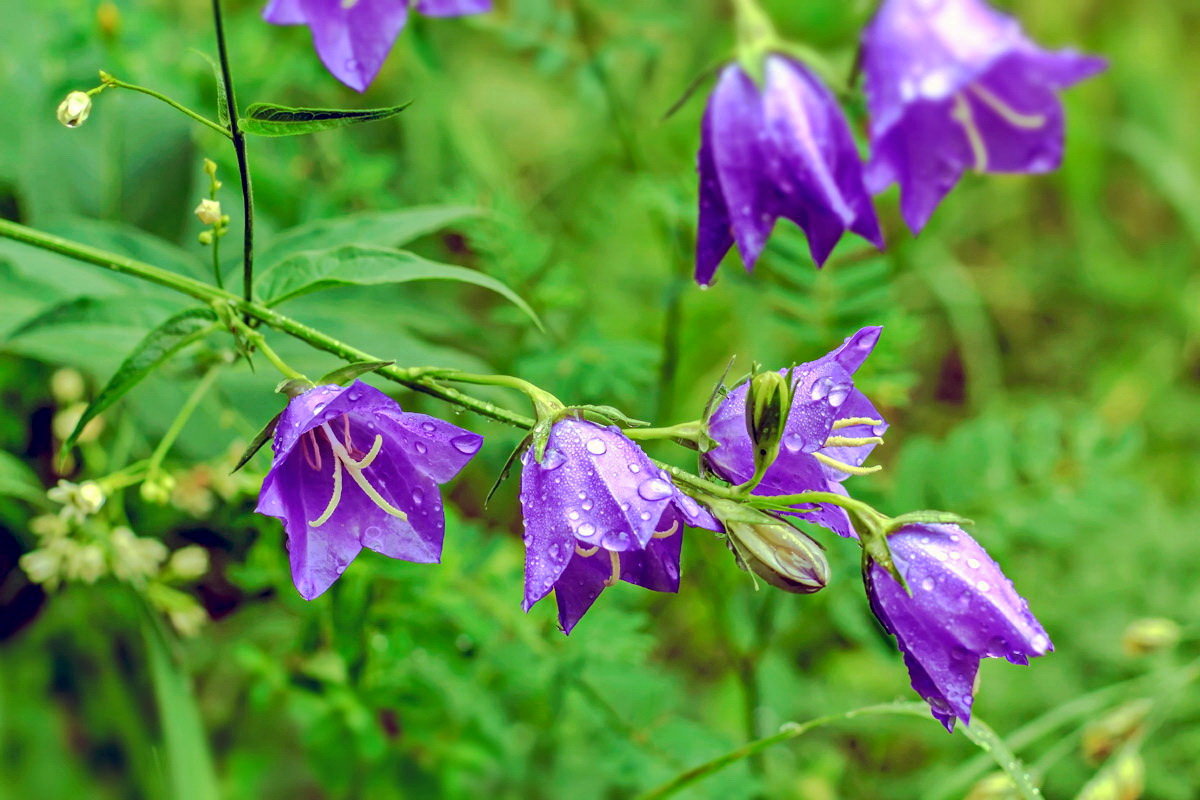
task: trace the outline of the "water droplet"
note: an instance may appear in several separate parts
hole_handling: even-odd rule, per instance
[[[950,559],[957,560],[961,559],[961,553],[953,550],[950,554]]]
[[[683,496],[681,503],[683,512],[689,517],[695,517],[700,511],[699,504],[691,498],[687,496]]]
[[[991,588],[990,584],[985,581],[980,581],[976,586],[977,590],[981,592],[988,592]]]
[[[451,440],[451,445],[462,454],[471,455],[478,452],[482,444],[482,437],[471,435],[461,435]]]
[[[319,413],[325,409],[328,403],[325,402],[318,402],[313,408],[314,413]]]
[[[673,493],[671,485],[665,481],[657,478],[652,478],[641,483],[638,487],[638,494],[644,499],[650,501],[656,501],[665,499]]]
[[[932,579],[926,577],[921,583],[921,588],[927,591],[932,591],[934,587],[934,583]]]
[[[420,489],[414,489],[412,492],[412,499],[415,504],[420,505],[423,501],[423,491]]]
[[[557,561],[560,557],[562,548],[560,546],[557,542],[550,544],[548,551],[550,558]]]
[[[568,518],[571,520],[578,520],[580,517],[580,513],[577,511],[572,511],[568,513]]]
[[[361,397],[361,393],[354,391],[347,394],[350,401],[358,401]]]
[[[789,452],[798,453],[803,449],[804,443],[803,437],[795,433],[788,433],[783,438],[783,445]]]
[[[586,492],[581,491],[578,493],[578,497],[580,500],[584,500],[588,497],[587,496]]]
[[[827,397],[833,384],[833,380],[826,375],[814,383],[810,391],[810,397],[812,401],[817,401]]]
[[[1045,652],[1048,648],[1049,642],[1046,636],[1039,634],[1033,637],[1030,642],[1031,649],[1036,653],[1040,654]]]
[[[946,561],[949,557],[947,553],[943,550],[939,549],[935,549],[931,551],[936,558],[941,561]]]
[[[593,536],[596,532],[595,526],[590,523],[583,523],[577,528],[576,533],[578,536],[587,537]]]
[[[644,521],[649,521],[652,515],[648,512],[643,512],[638,516]]]
[[[966,562],[967,566],[972,569],[977,569],[980,567],[980,563],[977,559],[973,558],[968,558]]]
[[[551,471],[557,469],[565,463],[566,459],[562,452],[556,449],[548,449],[544,455],[541,464],[541,468],[545,471]]]
[[[630,463],[628,466],[629,471],[636,474],[636,473],[640,472],[641,468],[637,463]]]
[[[426,421],[421,424],[421,429],[428,433],[432,433],[437,429],[433,423]]]
[[[415,445],[415,449],[417,453],[423,455],[427,453],[428,449],[426,445],[418,441]]]
[[[604,441],[599,438],[593,438],[586,443],[586,449],[591,453],[595,455],[601,455],[607,452],[607,447]]]
[[[669,578],[673,580],[679,577],[679,572],[678,567],[674,562],[668,561],[664,565],[666,571]]]
[[[625,531],[619,530],[606,533],[602,540],[602,545],[607,549],[621,551],[626,547],[629,540],[629,534]]]
[[[593,503],[589,500],[585,500],[581,505],[582,509],[585,511],[590,511],[593,507]]]
[[[883,436],[887,429],[887,425],[877,425],[872,427],[872,434],[875,436]]]
[[[827,401],[831,407],[836,408],[840,407],[846,400],[850,392],[851,387],[846,384],[840,384],[831,388],[827,398]]]

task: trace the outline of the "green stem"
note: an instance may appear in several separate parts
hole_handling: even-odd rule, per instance
[[[628,438],[638,441],[665,439],[680,439],[693,442],[698,442],[699,438],[701,422],[696,420],[670,426],[658,427],[630,428],[623,431]]]
[[[219,249],[220,237],[214,229],[212,247],[212,265],[215,282],[218,288],[224,289],[223,278],[220,264]]]
[[[102,78],[105,87],[126,89],[147,95],[163,102],[181,112],[187,116],[213,130],[227,138],[231,138],[231,131],[214,121],[183,105],[171,98],[155,90],[126,82],[105,73]]]
[[[237,159],[243,200],[243,298],[247,303],[253,300],[253,272],[254,206],[252,185],[245,136],[241,129],[232,76],[230,68],[220,0],[212,0],[212,5],[218,50],[227,107],[230,119],[230,133]]]
[[[204,397],[211,388],[217,377],[222,365],[218,364],[210,368],[197,384],[182,406],[166,432],[151,455],[146,468],[146,475],[148,479],[154,476],[158,471],[166,456]]]

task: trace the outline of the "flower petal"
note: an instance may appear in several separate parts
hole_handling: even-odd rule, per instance
[[[407,3],[394,0],[359,0],[349,7],[340,0],[299,0],[313,34],[315,48],[322,61],[332,74],[348,86],[360,92],[364,91],[376,76],[407,19]]]
[[[492,0],[418,0],[416,7],[417,12],[426,16],[437,17],[446,17],[476,14],[490,12],[492,8]]]

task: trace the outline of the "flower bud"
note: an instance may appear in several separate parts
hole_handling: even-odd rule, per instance
[[[208,246],[212,244],[214,240],[213,234],[211,230],[205,230],[199,233],[198,238],[199,243],[205,246]]]
[[[1140,754],[1135,751],[1119,755],[1114,763],[1110,764],[1085,786],[1077,796],[1077,800],[1137,800],[1143,796],[1145,781],[1145,764]]]
[[[830,574],[830,567],[822,548],[815,540],[785,522],[748,523],[729,520],[726,524],[728,533],[734,541],[734,549],[742,564],[771,585],[789,592],[801,594],[816,593],[827,586]]]
[[[792,393],[787,377],[777,371],[757,373],[749,382],[745,406],[747,430],[754,449],[755,474],[761,476],[777,457],[780,443],[790,411]]]
[[[73,548],[66,554],[65,563],[65,576],[71,580],[79,580],[89,584],[94,583],[106,573],[107,569],[103,550],[97,544],[90,544]]]
[[[82,400],[85,394],[86,386],[84,379],[80,372],[71,368],[62,368],[54,372],[51,377],[50,386],[52,396],[59,404],[66,405],[72,404]]]
[[[129,528],[120,527],[112,530],[111,535],[112,568],[115,575],[122,580],[135,580],[144,578],[155,574],[167,557],[167,548],[158,540],[136,536]]]
[[[1127,655],[1135,657],[1148,655],[1173,648],[1180,638],[1181,634],[1180,626],[1172,620],[1165,618],[1143,618],[1134,621],[1127,626],[1122,637],[1122,649]]]
[[[996,772],[988,775],[978,781],[962,800],[1019,800],[1020,794],[1009,776],[1002,772]]]
[[[118,34],[120,27],[120,14],[116,5],[110,0],[106,0],[97,7],[96,16],[97,25],[102,36],[106,38],[112,39]]]
[[[1146,720],[1152,708],[1152,702],[1143,698],[1125,704],[1089,723],[1083,732],[1081,739],[1081,749],[1086,760],[1091,764],[1096,765],[1102,763],[1128,741],[1143,734]]]
[[[194,580],[200,578],[208,571],[209,565],[208,553],[204,548],[197,545],[189,545],[174,552],[169,560],[167,569],[173,576],[183,580]]]
[[[83,124],[87,119],[90,113],[92,105],[91,97],[87,93],[80,91],[71,91],[59,105],[57,111],[57,118],[60,123],[69,128],[76,128]]]
[[[194,213],[203,224],[208,225],[215,225],[221,222],[222,216],[220,202],[206,198],[201,200]]]
[[[176,481],[171,475],[161,472],[157,472],[153,475],[148,477],[142,484],[139,492],[142,499],[149,503],[160,505],[165,505],[170,501],[172,493],[176,485]]]

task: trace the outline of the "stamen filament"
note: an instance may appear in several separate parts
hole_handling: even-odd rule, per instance
[[[382,497],[362,473],[362,469],[369,465],[377,456],[382,444],[382,437],[378,435],[370,453],[361,461],[355,461],[337,439],[329,427],[328,423],[323,423],[321,427],[330,443],[336,462],[343,464],[351,478],[376,506],[388,514],[404,520],[408,518],[406,513],[394,506]],[[335,471],[335,486],[340,479],[340,475]]]
[[[982,135],[977,125],[968,101],[960,93],[954,96],[954,105],[950,116],[960,124],[964,131],[973,155],[976,170],[980,172],[986,171],[988,163],[988,155]]]
[[[819,452],[813,453],[815,458],[833,469],[852,475],[860,476],[874,473],[881,470],[883,466],[877,465],[870,467],[855,466],[845,463]]]
[[[575,553],[582,557],[589,557],[595,554],[600,549],[599,546],[593,546],[589,548],[585,548],[576,543],[575,548]]]
[[[829,447],[849,447],[862,446],[872,444],[882,444],[884,440],[880,437],[875,436],[867,437],[853,437],[831,436],[825,441],[824,446]]]
[[[310,527],[316,528],[320,527],[328,521],[339,506],[342,493],[342,469],[341,462],[335,458],[334,461],[334,485],[332,494],[329,502],[323,513],[315,520],[309,522]]]
[[[380,453],[382,449],[383,439],[382,435],[376,434],[375,439],[370,450],[360,461],[354,462],[353,466],[357,469],[365,469],[371,465]]]
[[[619,551],[608,551],[610,558],[612,571],[610,575],[604,582],[604,587],[610,587],[619,581],[621,569]]]
[[[313,470],[320,470],[322,463],[322,459],[318,442],[314,431],[309,431],[301,436],[301,448],[306,462]],[[316,457],[310,456],[308,448],[310,441]]]
[[[1016,110],[995,94],[981,85],[973,84],[967,87],[982,101],[1012,126],[1028,130],[1036,130],[1045,126],[1047,120],[1045,115],[1035,114],[1025,114]]]
[[[655,531],[653,534],[653,538],[660,539],[668,538],[680,530],[680,523],[678,519],[673,521],[671,528],[664,531]]]
[[[885,424],[883,420],[861,417],[850,417],[837,420],[833,422],[832,429],[837,430],[848,427],[862,425],[881,426]]]

